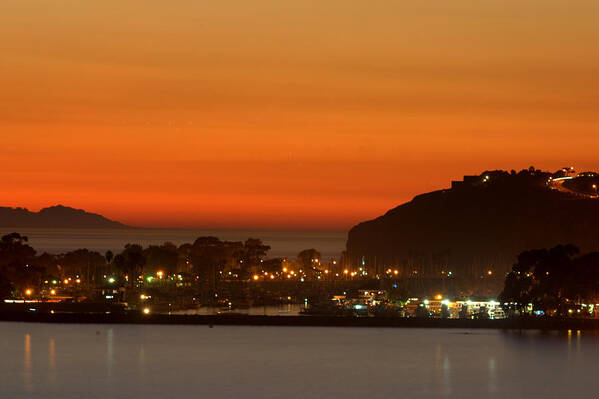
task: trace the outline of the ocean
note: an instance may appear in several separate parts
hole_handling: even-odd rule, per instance
[[[493,398],[559,398],[570,397],[593,398],[599,391],[599,380],[596,376],[599,340],[596,334],[572,331],[568,333],[514,332],[494,330],[476,330],[361,328],[202,326],[119,325],[66,325],[0,322],[0,396],[4,399],[34,399],[201,398],[299,399],[312,398],[445,398],[468,399]]]
[[[140,244],[144,246],[161,244],[168,240],[177,245],[185,243],[191,243],[200,236],[215,236],[222,240],[237,241],[244,241],[248,238],[259,238],[272,247],[267,257],[284,257],[293,258],[302,250],[312,248],[317,249],[325,260],[334,257],[338,257],[345,248],[347,232],[276,231],[268,230],[203,230],[181,229],[61,229],[0,227],[0,235],[17,232],[28,237],[30,245],[34,247],[40,254],[44,252],[56,254],[82,248],[98,251],[103,254],[108,250],[118,253],[127,243]]]

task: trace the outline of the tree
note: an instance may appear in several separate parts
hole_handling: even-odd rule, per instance
[[[321,254],[317,250],[312,248],[313,249],[309,249],[303,250],[297,255],[297,264],[300,269],[307,275],[313,274],[316,270],[321,258]]]
[[[224,269],[224,264],[227,263],[227,251],[225,250],[226,244],[217,238],[209,236],[207,237],[200,237],[196,239],[191,248],[189,256],[192,264],[193,270],[197,275],[208,277],[216,274],[217,271]]]
[[[199,276],[203,287],[202,292],[203,300],[211,301],[214,299],[220,272],[224,271],[225,267],[228,265],[238,264],[237,260],[243,252],[243,246],[241,242],[236,242],[222,241],[215,237],[199,237],[188,250],[188,256],[194,273]]]
[[[525,251],[518,256],[518,260],[506,277],[504,289],[499,297],[500,303],[508,303],[507,308],[511,310],[518,310],[521,314],[525,313],[529,303],[533,304],[534,309],[541,310],[546,314],[556,313],[561,315],[566,309],[566,303],[573,299],[578,299],[583,295],[580,291],[580,278],[585,275],[582,270],[578,270],[575,266],[574,256],[580,251],[574,245],[559,245],[549,250],[545,249]]]
[[[36,251],[27,244],[28,238],[17,233],[11,233],[0,238],[0,274],[4,275],[4,280],[14,285],[16,289],[22,291],[28,287],[39,286],[43,273],[41,269],[35,265],[35,257]]]
[[[264,260],[262,264],[262,268],[265,272],[272,273],[278,273],[282,272],[283,264],[283,259],[281,258],[271,258],[273,259]]]
[[[174,244],[167,242],[159,246],[151,245],[143,251],[146,258],[145,271],[151,273],[161,270],[168,274],[166,275],[174,274],[177,270],[179,255],[177,247]]]
[[[264,244],[262,240],[253,238],[248,238],[244,244],[243,250],[242,263],[242,269],[246,272],[255,272],[260,271],[257,269],[261,269],[261,264],[263,259],[271,248],[270,246]]]
[[[52,277],[56,279],[60,277],[59,265],[58,260],[56,256],[48,253],[44,253],[37,257],[34,262],[37,266],[43,269],[46,276],[48,278]]]
[[[27,244],[28,238],[17,233],[11,233],[0,238],[0,267],[5,267],[12,265],[24,266],[29,263],[31,263],[35,256],[36,252],[34,249]]]
[[[0,299],[3,299],[10,298],[12,294],[12,292],[14,288],[12,284],[8,279],[4,273],[0,272]]]
[[[128,277],[128,286],[130,289],[134,288],[138,275],[142,273],[145,265],[145,258],[143,253],[143,249],[140,245],[134,244],[126,244],[124,250],[114,258],[114,264],[121,274]]]
[[[106,262],[107,264],[111,264],[114,258],[114,255],[112,251],[109,250],[105,253],[104,257],[105,255]]]
[[[59,255],[57,259],[64,276],[74,276],[78,275],[88,280],[93,280],[96,275],[97,270],[105,265],[105,258],[100,253],[86,249],[79,249]]]

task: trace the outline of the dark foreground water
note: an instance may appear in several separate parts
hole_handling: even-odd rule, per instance
[[[45,325],[20,323],[0,323],[0,398],[7,398],[245,398],[511,398],[534,398],[595,397],[599,391],[598,365],[599,337],[574,331],[569,334],[507,333],[496,331],[477,331],[394,329],[307,328],[172,326]]]
[[[86,248],[103,253],[108,250],[118,253],[128,243],[140,244],[144,246],[151,245],[158,245],[168,241],[178,245],[185,243],[191,243],[200,236],[215,236],[223,240],[236,241],[244,241],[248,238],[259,238],[272,247],[268,257],[295,257],[301,250],[312,248],[318,249],[326,260],[331,257],[338,257],[345,248],[346,232],[273,231],[267,230],[204,230],[182,229],[60,229],[0,227],[0,235],[16,232],[28,236],[29,242],[39,253],[47,252],[56,254],[82,248]]]

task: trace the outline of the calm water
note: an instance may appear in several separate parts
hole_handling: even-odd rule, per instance
[[[5,227],[0,229],[0,235],[16,231],[28,237],[31,245],[40,252],[59,253],[81,248],[86,248],[103,253],[108,250],[119,252],[126,243],[134,243],[146,246],[152,244],[161,244],[166,241],[170,241],[178,245],[185,243],[192,243],[198,236],[215,236],[223,240],[238,241],[244,241],[248,238],[259,238],[272,247],[268,257],[294,257],[303,249],[314,248],[318,249],[324,258],[337,257],[345,248],[346,232],[304,232],[282,231],[230,230],[187,230],[165,229],[62,229],[16,228]]]
[[[192,309],[176,311],[171,313],[177,314],[192,315],[213,315],[227,313],[231,313],[251,315],[278,316],[295,316],[299,315],[304,306],[299,304],[281,304],[283,305],[261,306],[254,306],[247,308],[238,308],[228,309],[225,307],[215,307],[205,306],[198,309]]]
[[[595,397],[599,389],[596,366],[599,355],[599,337],[582,333],[543,335],[536,333],[519,334],[494,331],[474,331],[469,333],[453,330],[251,327],[59,325],[41,325],[21,323],[0,323],[0,398],[148,398],[348,398],[536,398]]]

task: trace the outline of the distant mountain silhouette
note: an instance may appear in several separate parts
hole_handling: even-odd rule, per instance
[[[373,220],[361,223],[349,230],[346,256],[353,265],[363,265],[382,274],[389,268],[400,268],[402,276],[413,274],[429,277],[451,274],[476,278],[492,273],[504,277],[522,250],[552,247],[559,244],[573,243],[585,252],[599,250],[599,200],[596,193],[599,180],[596,174],[588,172],[575,177],[570,169],[552,173],[531,169],[519,172],[489,171],[477,176],[465,176],[463,181],[452,182],[452,188],[421,195]]]
[[[0,207],[0,226],[5,227],[16,227],[20,228],[29,227],[56,228],[125,228],[129,226],[110,220],[100,215],[69,207],[58,205],[42,209],[38,212],[32,212],[24,208],[20,208]]]

